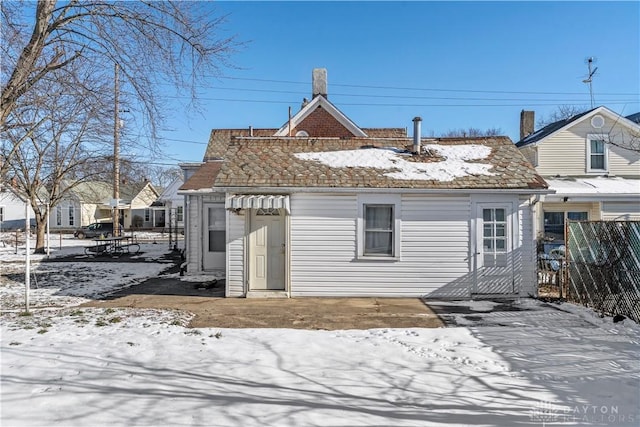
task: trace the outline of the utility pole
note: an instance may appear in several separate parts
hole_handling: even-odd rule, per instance
[[[114,160],[113,171],[113,196],[114,200],[113,221],[113,230],[114,236],[120,236],[119,210],[119,197],[120,191],[119,187],[120,177],[120,163],[119,159],[120,143],[119,99],[119,66],[116,62],[114,70],[114,149],[113,162]]]

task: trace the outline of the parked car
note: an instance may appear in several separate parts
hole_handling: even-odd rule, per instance
[[[89,225],[76,230],[74,233],[74,237],[81,239],[87,238],[106,237],[104,238],[113,236],[113,222],[97,222]],[[122,230],[122,223],[120,227]]]

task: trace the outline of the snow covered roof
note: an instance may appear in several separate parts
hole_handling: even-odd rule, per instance
[[[624,199],[628,199],[635,196],[637,201],[640,196],[640,179],[632,179],[616,177],[594,177],[592,178],[546,178],[549,188],[555,190],[557,194],[547,196],[547,200],[552,199],[561,199],[565,197],[570,197],[574,200],[578,198],[585,200]]]
[[[214,187],[252,187],[381,188],[451,189],[546,189],[546,184],[508,138],[504,137],[486,138],[445,138],[424,140],[422,155],[411,155],[407,150],[413,141],[409,138],[238,138],[232,141],[224,163],[215,181]]]

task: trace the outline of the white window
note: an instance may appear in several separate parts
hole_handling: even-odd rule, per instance
[[[485,254],[490,253],[505,253],[507,250],[507,224],[506,209],[502,208],[485,208],[483,211],[483,249]]]
[[[183,206],[178,206],[176,209],[176,221],[178,222],[182,222],[183,220]]]
[[[382,259],[400,259],[400,197],[395,195],[385,196],[364,195],[359,197],[358,234],[358,257],[365,259],[377,258]]]
[[[74,209],[73,205],[69,205],[68,210],[68,215],[69,223],[68,221],[69,226],[74,226]]]
[[[150,222],[150,208],[149,210],[148,208],[144,210],[144,222]]]
[[[59,204],[57,207],[56,205],[56,225],[58,226],[62,226],[62,208]]]
[[[608,171],[608,147],[606,135],[587,135],[587,160],[586,158],[587,166],[587,172],[604,172]]]

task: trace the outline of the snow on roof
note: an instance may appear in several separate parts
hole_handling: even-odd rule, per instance
[[[615,177],[595,177],[591,178],[545,178],[550,188],[556,190],[556,195],[563,194],[583,194],[588,195],[603,194],[631,194],[640,195],[640,179],[630,179]]]
[[[423,146],[423,152],[434,152],[445,160],[426,163],[409,161],[405,159],[408,154],[403,150],[391,147],[382,149],[368,149],[320,152],[295,153],[297,159],[319,162],[330,167],[339,168],[360,167],[390,170],[383,175],[396,179],[407,180],[424,180],[451,181],[457,178],[470,175],[495,175],[488,171],[493,166],[482,163],[469,163],[469,161],[486,159],[491,153],[491,147],[476,144],[447,146],[431,144]]]

